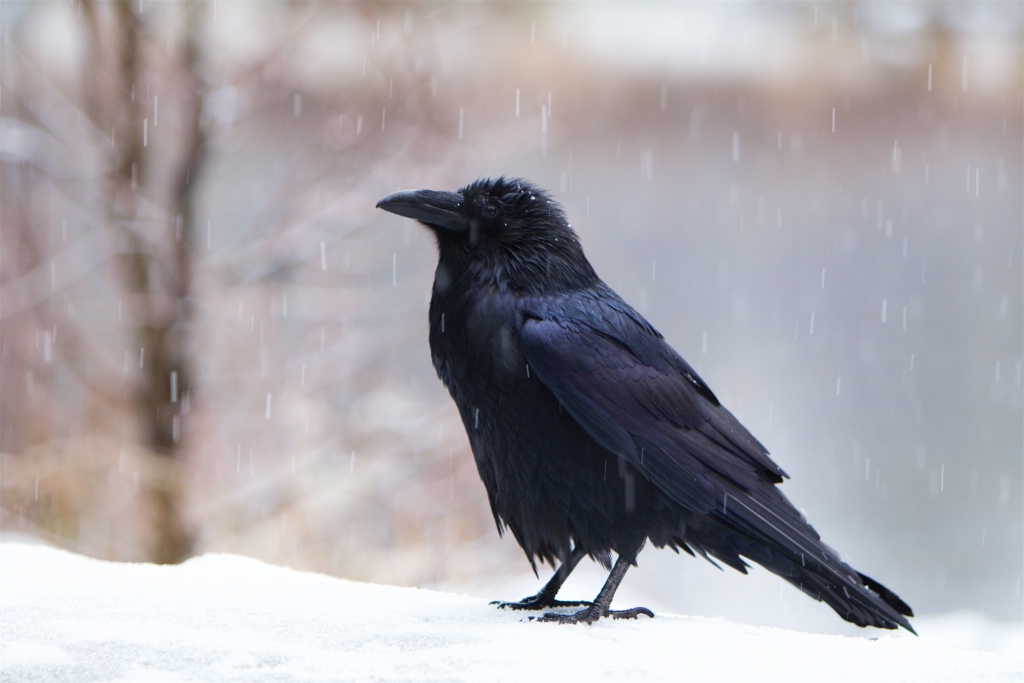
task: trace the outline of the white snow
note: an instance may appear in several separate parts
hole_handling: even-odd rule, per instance
[[[106,563],[46,547],[0,543],[0,681],[520,681],[531,679],[661,681],[891,681],[1024,681],[1020,639],[1001,634],[1003,653],[951,647],[996,627],[979,617],[964,614],[914,620],[922,636],[865,630],[865,637],[819,635],[662,613],[654,619],[604,621],[589,627],[528,622],[523,614],[497,610],[484,600],[425,590],[365,584],[272,566],[234,555],[207,555],[176,566]]]

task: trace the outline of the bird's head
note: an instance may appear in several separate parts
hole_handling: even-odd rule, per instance
[[[567,221],[561,206],[544,191],[523,179],[502,178],[477,180],[455,192],[428,190],[400,191],[387,196],[377,202],[377,208],[419,221],[433,232],[438,242],[441,264],[450,270],[484,268],[499,272],[517,289],[533,289],[532,284],[583,286],[597,278],[584,255],[578,238]]]

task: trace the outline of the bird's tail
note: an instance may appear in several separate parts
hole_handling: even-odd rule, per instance
[[[708,554],[745,573],[746,566],[739,556],[750,559],[783,578],[812,597],[829,605],[844,619],[860,626],[872,626],[889,629],[904,628],[917,635],[907,618],[913,616],[911,608],[892,591],[870,577],[860,573],[842,561],[836,552],[822,541],[817,533],[782,493],[773,487],[766,503],[749,496],[729,496],[723,510],[716,514],[718,535],[725,531],[726,542],[704,544],[703,548]]]
[[[856,571],[836,558],[836,562],[815,566],[801,567],[790,561],[778,562],[765,567],[789,581],[809,595],[827,604],[844,619],[859,626],[872,626],[889,629],[904,628],[917,635],[906,617],[912,617],[913,613],[909,606],[888,588],[869,577]]]

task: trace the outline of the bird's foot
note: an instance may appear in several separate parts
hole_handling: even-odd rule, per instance
[[[566,614],[549,612],[534,619],[544,622],[555,622],[563,624],[573,624],[582,623],[591,624],[603,617],[610,617],[614,619],[636,619],[641,614],[654,619],[654,613],[646,607],[636,607],[624,610],[601,609],[597,604],[591,604],[587,608],[574,613]]]
[[[593,603],[586,601],[566,601],[556,600],[539,594],[524,599],[517,602],[493,601],[489,603],[501,609],[540,611],[544,609],[564,607],[590,607]]]

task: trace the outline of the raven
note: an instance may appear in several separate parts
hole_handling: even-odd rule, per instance
[[[913,611],[895,593],[841,561],[777,487],[787,475],[659,332],[596,275],[560,205],[547,193],[521,178],[480,179],[455,192],[425,190],[396,192],[381,199],[376,207],[423,223],[435,236],[439,254],[429,311],[429,341],[433,365],[458,407],[499,533],[509,528],[535,569],[538,559],[558,569],[537,595],[499,607],[538,610],[568,606],[583,607],[576,612],[546,612],[539,620],[590,624],[602,617],[633,618],[654,613],[643,607],[612,611],[611,600],[622,578],[646,542],[715,560],[746,574],[746,558],[767,568],[857,625],[914,631],[907,619]],[[555,599],[562,584],[585,555],[611,571],[595,601],[565,602]]]

